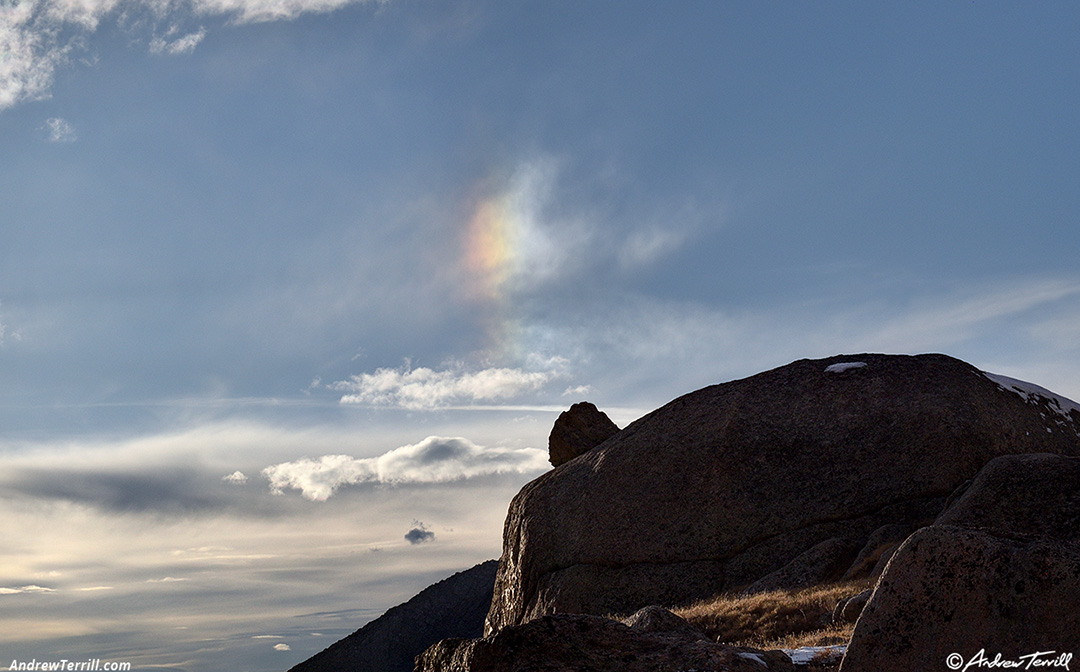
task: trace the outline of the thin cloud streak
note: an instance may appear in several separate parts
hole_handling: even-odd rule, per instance
[[[438,371],[426,367],[412,368],[407,364],[400,369],[379,368],[373,373],[354,375],[349,380],[336,382],[328,386],[334,390],[348,392],[340,400],[342,404],[354,404],[398,407],[413,410],[435,409],[465,402],[480,402],[513,399],[530,392],[536,392],[561,374],[558,370],[528,371],[519,368],[493,367],[471,372],[455,367]]]

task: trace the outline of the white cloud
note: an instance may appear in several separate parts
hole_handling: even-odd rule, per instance
[[[48,140],[57,143],[72,142],[77,140],[77,135],[73,126],[67,121],[61,118],[54,117],[46,120],[46,127],[49,133]]]
[[[287,644],[283,643],[277,643],[273,648],[277,651],[290,651],[291,647]]]
[[[411,483],[440,483],[493,474],[538,472],[549,468],[546,451],[532,448],[490,448],[477,445],[466,439],[431,436],[416,444],[400,446],[377,457],[357,459],[346,455],[326,455],[317,459],[305,458],[295,461],[269,466],[261,472],[270,482],[271,491],[281,495],[286,488],[300,490],[303,496],[313,501],[326,501],[339,486],[366,483],[394,484]]]
[[[237,485],[243,485],[248,481],[248,477],[240,471],[238,470],[232,473],[222,477],[222,481]]]
[[[27,585],[19,587],[0,587],[0,595],[24,594],[37,593],[51,593],[56,592],[54,588],[49,588],[36,585]]]
[[[379,368],[375,372],[355,375],[346,381],[339,381],[330,385],[331,389],[346,392],[341,398],[340,403],[398,407],[415,410],[432,409],[455,404],[508,400],[529,392],[539,391],[550,381],[562,375],[556,367],[538,371],[529,371],[518,368],[492,367],[473,372],[466,371],[456,366],[439,371],[424,367],[413,369],[407,364],[399,369]]]
[[[167,35],[149,38],[149,48],[153,53],[176,54],[190,53],[207,34],[204,26],[175,39],[165,39],[180,30],[175,22],[191,16],[220,17],[239,23],[294,19],[302,14],[329,12],[344,6],[370,0],[192,0],[173,2],[169,0],[8,0],[0,5],[0,111],[22,102],[47,98],[57,69],[68,62],[73,53],[84,48],[88,36],[94,32],[102,21],[112,16],[131,25],[133,16],[144,17],[133,22],[148,21],[152,26],[173,23]]]
[[[191,53],[195,48],[205,37],[207,32],[204,26],[197,31],[173,40],[169,40],[164,37],[156,37],[151,40],[149,46],[150,53],[175,55]]]

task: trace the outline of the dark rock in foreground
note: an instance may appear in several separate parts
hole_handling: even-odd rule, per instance
[[[1022,669],[1046,669],[1035,663],[1028,668],[1020,657],[1039,652],[1055,652],[1038,658],[1039,662],[1053,661],[1060,654],[1080,656],[1080,528],[1080,459],[1049,454],[1008,455],[991,460],[973,480],[959,488],[933,526],[919,530],[904,542],[891,559],[858,620],[842,669],[846,672],[893,671],[945,669],[947,655],[958,654],[966,665],[983,649],[989,662],[1001,653],[1001,660],[1019,662]]]
[[[774,575],[797,557],[831,539],[846,540],[864,549],[861,571],[870,571],[870,552],[885,553],[893,530],[914,529],[934,521],[951,493],[996,456],[1021,453],[1080,454],[1080,413],[1039,395],[1012,391],[966,363],[943,355],[898,356],[860,355],[797,361],[769,372],[692,392],[643,417],[593,449],[526,485],[512,502],[504,530],[503,550],[487,633],[550,613],[627,614],[649,604],[680,605],[749,585],[771,574],[774,580],[800,576],[799,567]],[[809,555],[803,569],[831,574],[842,569],[827,561],[844,553]]]
[[[441,642],[424,652],[417,660],[416,672],[681,672],[692,670],[719,672],[792,672],[795,668],[789,657],[780,651],[764,651],[726,646],[711,642],[682,619],[658,607],[649,607],[649,613],[637,614],[626,621],[632,625],[600,617],[575,614],[559,614],[544,616],[523,625],[508,627],[489,637],[477,640],[449,640]]]
[[[590,402],[580,402],[573,405],[556,419],[549,437],[549,461],[556,467],[596,447],[618,432],[618,428],[607,415]]]
[[[1032,669],[1022,657],[1042,652],[1039,661],[1061,660],[1062,655],[1080,657],[1080,544],[1043,537],[1016,538],[946,525],[934,525],[917,531],[898,549],[859,618],[841,667],[842,672],[909,672],[913,670],[960,669],[983,652],[988,663],[1000,655],[1002,661],[1017,661],[1013,668]],[[973,670],[988,666],[973,664]]]
[[[411,672],[414,668],[415,658],[428,647],[442,639],[454,637],[478,637],[482,634],[484,619],[491,601],[497,561],[491,560],[454,575],[427,588],[405,603],[390,609],[380,617],[307,660],[291,668],[290,672]]]

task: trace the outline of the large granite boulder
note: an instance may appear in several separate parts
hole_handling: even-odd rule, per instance
[[[842,670],[850,672],[926,669],[943,669],[948,656],[956,654],[965,667],[982,649],[991,662],[999,653],[1002,660],[1024,662],[1019,657],[1041,651],[1080,655],[1080,612],[1076,608],[1080,594],[1080,458],[1048,454],[1007,455],[991,460],[975,477],[956,491],[934,525],[914,533],[893,556],[857,623]],[[1057,660],[1049,654],[1038,660]]]
[[[549,460],[553,466],[557,467],[601,444],[620,430],[616,424],[603,412],[590,402],[580,402],[574,404],[556,419],[549,437]]]
[[[964,485],[953,495],[946,509],[935,523],[975,528],[984,528],[992,532],[1008,534],[1032,534],[1064,540],[1080,541],[1080,458],[1049,454],[1005,455],[990,461],[971,482]]]
[[[712,642],[679,617],[657,607],[650,607],[646,613],[637,614],[621,622],[597,616],[574,614],[547,615],[522,625],[509,627],[482,639],[441,641],[417,658],[416,672],[684,672],[692,670],[710,670],[714,672],[792,672],[796,669],[790,657],[779,651],[764,651],[720,645]]]
[[[504,529],[504,544],[486,633],[551,613],[626,614],[648,604],[680,605],[746,586],[780,569],[811,548],[834,538],[865,545],[878,529],[918,528],[935,520],[950,494],[996,456],[1032,452],[1080,455],[1080,412],[1055,400],[995,380],[964,362],[942,355],[899,356],[859,355],[800,361],[744,379],[705,388],[679,398],[626,427],[595,448],[526,485],[512,502]]]
[[[1054,669],[1069,669],[1061,664],[1080,654],[1080,547],[1080,543],[1041,536],[1013,536],[945,525],[935,525],[916,531],[896,552],[859,617],[840,670],[844,672],[909,672],[913,670],[981,669],[996,660],[1015,663],[1010,668],[1031,669],[1030,662],[1058,663]]]
[[[390,609],[384,614],[347,637],[292,668],[289,672],[411,672],[414,668],[415,657],[436,642],[449,637],[477,637],[482,634],[485,615],[490,604],[497,561],[490,560],[430,586],[405,603]]]

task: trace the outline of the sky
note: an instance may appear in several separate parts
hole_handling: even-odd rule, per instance
[[[507,503],[522,485],[545,471],[547,434],[558,412],[581,399],[594,402],[621,426],[684,393],[806,358],[866,352],[940,352],[1080,400],[1080,86],[1080,9],[1065,2],[820,3],[450,0],[0,0],[0,666],[23,660],[103,659],[174,671],[286,670],[442,577],[498,555]]]

